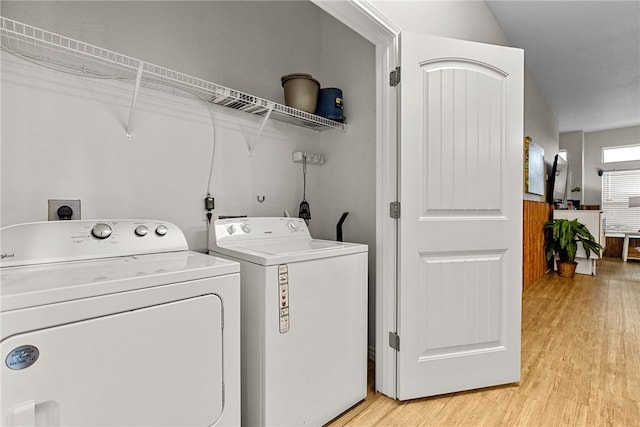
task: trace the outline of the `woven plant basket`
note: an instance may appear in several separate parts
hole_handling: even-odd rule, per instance
[[[568,278],[572,278],[574,276],[577,265],[576,261],[572,263],[564,262],[557,260],[557,268],[559,276]]]

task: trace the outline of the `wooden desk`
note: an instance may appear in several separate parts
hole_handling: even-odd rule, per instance
[[[629,244],[629,240],[632,239],[640,239],[640,232],[625,232],[624,235],[624,239],[622,255],[623,261],[626,262],[628,258],[629,259],[635,259],[640,260],[640,251],[638,252],[638,256],[628,256]]]

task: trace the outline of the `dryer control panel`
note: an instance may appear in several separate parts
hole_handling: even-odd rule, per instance
[[[174,224],[165,221],[141,220],[82,220],[37,222],[13,225],[0,229],[0,238],[1,252],[0,267],[7,267],[69,261],[170,252],[188,250],[186,238],[180,228]]]

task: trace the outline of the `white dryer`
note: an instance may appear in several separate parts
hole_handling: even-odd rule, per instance
[[[303,219],[295,218],[242,218],[215,221],[210,240],[211,252],[239,261],[241,265],[242,337],[242,426],[292,426],[325,424],[366,397],[367,389],[367,245],[312,239]]]
[[[88,221],[84,220],[20,224],[0,229],[1,255],[0,274],[1,426],[43,425],[50,426],[122,426],[126,425],[185,426],[236,425],[240,423],[240,292],[238,263],[190,251],[182,231],[172,223],[147,220]]]

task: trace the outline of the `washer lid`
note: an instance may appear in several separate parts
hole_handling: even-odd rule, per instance
[[[316,259],[340,256],[368,251],[367,245],[314,239],[310,240],[292,239],[279,239],[274,241],[248,242],[244,244],[225,247],[219,247],[215,250],[223,255],[265,266],[304,261]]]
[[[250,246],[238,246],[237,249],[244,250],[250,250],[262,252],[267,255],[284,255],[297,254],[312,251],[320,251],[324,250],[337,249],[345,247],[344,243],[320,240],[287,240],[277,242],[258,244],[252,247]]]
[[[133,256],[127,256],[93,260],[65,262],[28,266],[8,267],[2,268],[0,279],[0,308],[2,312],[30,307],[99,296],[206,278],[239,273],[239,263],[228,260],[190,251],[173,252]]]
[[[216,220],[211,230],[210,239],[210,250],[224,255],[262,265],[271,265],[344,255],[353,253],[366,252],[368,249],[367,245],[315,239],[312,239],[309,231],[303,219],[286,217],[257,217],[255,218],[243,218]]]

